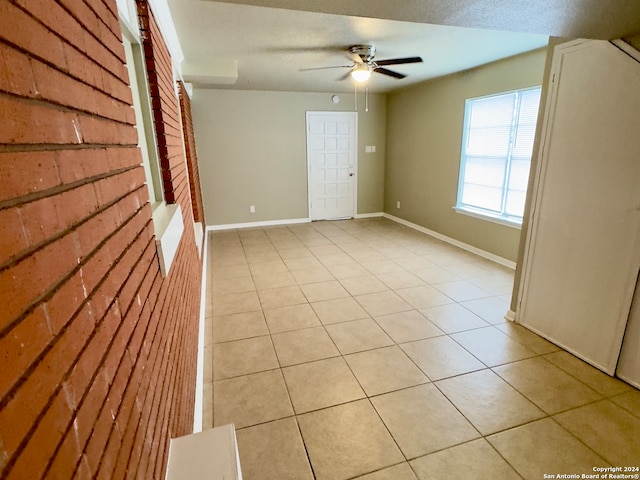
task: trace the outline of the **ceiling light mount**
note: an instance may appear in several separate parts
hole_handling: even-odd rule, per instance
[[[376,45],[373,44],[369,45],[354,45],[348,48],[350,53],[356,55],[360,58],[363,63],[367,63],[371,61],[374,57],[376,52]]]

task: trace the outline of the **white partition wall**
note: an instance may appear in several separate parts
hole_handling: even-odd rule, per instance
[[[640,63],[607,41],[577,41],[557,46],[554,52],[549,93],[542,134],[542,145],[533,193],[530,224],[524,260],[517,321],[609,374],[615,374],[640,265]]]
[[[636,287],[635,294],[624,337],[616,374],[617,376],[640,389],[640,281]]]

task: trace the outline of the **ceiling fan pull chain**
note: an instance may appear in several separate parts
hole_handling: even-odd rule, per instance
[[[365,112],[368,112],[368,95],[369,93],[368,84],[365,84]]]
[[[358,108],[357,105],[357,83],[354,83],[354,109],[357,113]]]

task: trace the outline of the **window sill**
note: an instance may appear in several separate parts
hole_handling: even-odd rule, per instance
[[[177,204],[168,204],[161,202],[153,206],[153,211],[152,215],[156,239],[156,244],[162,277],[167,277],[176,253],[184,230],[184,226],[180,206]]]
[[[516,229],[520,230],[522,226],[520,222],[512,221],[508,220],[501,217],[491,215],[462,207],[454,206],[453,209],[458,213],[476,218],[494,223]]]

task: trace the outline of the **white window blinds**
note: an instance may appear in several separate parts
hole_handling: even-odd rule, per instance
[[[491,96],[466,100],[465,105],[465,114],[457,208],[506,220],[515,223],[521,223],[524,210],[524,206],[540,96],[540,87]]]

